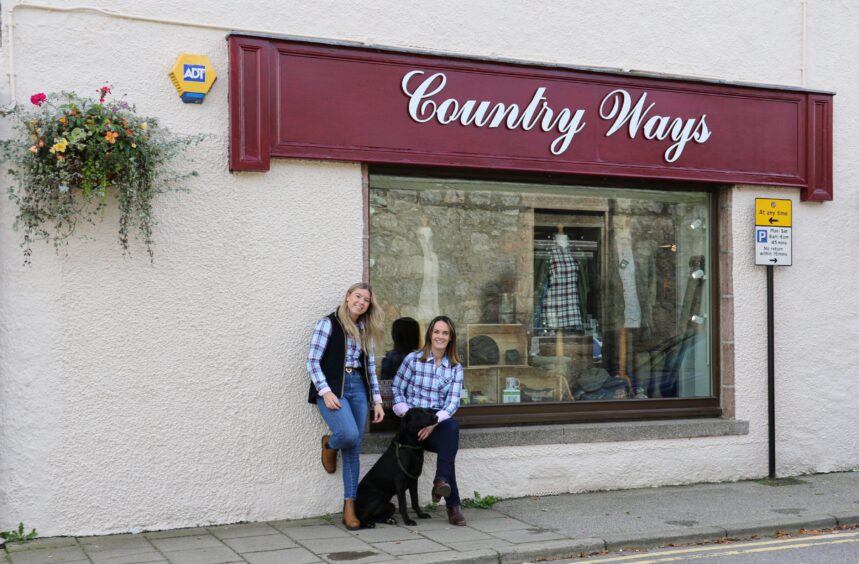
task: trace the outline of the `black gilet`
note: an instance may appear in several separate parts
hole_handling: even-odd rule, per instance
[[[321,369],[331,390],[339,399],[343,396],[343,381],[346,357],[346,334],[339,320],[336,311],[327,316],[331,323],[331,333],[320,361]],[[361,361],[361,371],[364,378],[369,399],[372,393],[366,368],[367,364],[366,353],[362,348]],[[315,384],[311,380],[307,402],[315,404],[318,396]]]

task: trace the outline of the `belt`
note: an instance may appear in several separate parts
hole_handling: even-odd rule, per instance
[[[362,372],[360,367],[345,367],[345,371],[347,374],[351,374],[354,372],[358,373]]]

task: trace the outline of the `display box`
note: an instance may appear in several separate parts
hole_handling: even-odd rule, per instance
[[[467,329],[467,350],[466,354],[468,366],[472,367],[505,366],[527,366],[527,333],[523,324],[468,324]]]
[[[533,403],[572,399],[566,379],[560,372],[536,367],[505,367],[498,369],[498,385],[500,389],[509,389],[513,386],[518,386],[519,393],[521,403]]]
[[[463,375],[463,386],[468,392],[468,397],[463,399],[462,405],[475,405],[494,404],[499,402],[498,373],[498,368],[464,368]]]

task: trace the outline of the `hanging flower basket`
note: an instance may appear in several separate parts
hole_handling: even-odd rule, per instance
[[[135,108],[122,99],[106,101],[111,94],[110,85],[97,89],[98,98],[84,98],[74,93],[33,94],[30,108],[16,108],[12,114],[16,137],[2,142],[2,157],[14,166],[8,171],[16,181],[9,191],[10,198],[19,206],[14,228],[23,233],[24,262],[30,264],[33,242],[39,240],[51,241],[57,249],[73,235],[80,221],[94,222],[102,216],[110,194],[116,198],[120,213],[118,231],[120,245],[124,253],[129,253],[129,235],[133,234],[142,241],[149,256],[153,259],[153,200],[158,193],[181,189],[182,181],[197,172],[176,172],[168,166],[172,159],[191,145],[200,141],[199,137],[173,135],[160,127],[156,119],[137,115]]]

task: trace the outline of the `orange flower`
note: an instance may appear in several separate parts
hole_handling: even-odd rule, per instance
[[[115,132],[110,132],[106,133],[105,138],[109,143],[114,144],[119,134]]]
[[[31,146],[29,150],[33,153],[38,153],[38,147],[34,145],[35,146]]]
[[[58,121],[63,124],[65,124],[67,123],[67,119],[66,116],[61,116]]]

